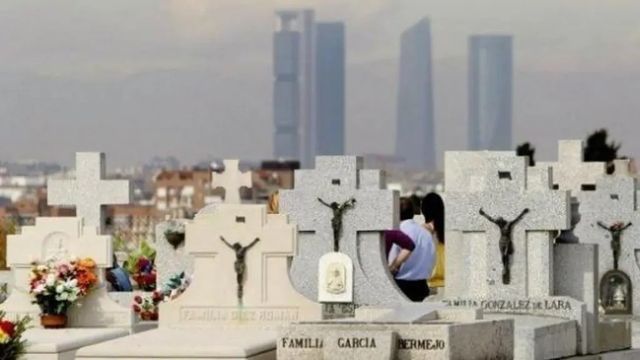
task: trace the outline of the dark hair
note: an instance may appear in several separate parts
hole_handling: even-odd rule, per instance
[[[445,226],[444,207],[444,203],[440,195],[433,192],[426,195],[422,201],[421,208],[426,223],[433,222],[435,231],[439,241],[443,243],[445,242]]]
[[[415,213],[415,209],[412,201],[408,198],[401,198],[400,201],[400,220],[402,221],[410,219],[413,219]]]

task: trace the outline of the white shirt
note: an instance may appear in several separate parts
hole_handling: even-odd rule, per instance
[[[403,280],[425,280],[429,278],[433,270],[435,263],[435,247],[431,235],[427,230],[412,219],[401,221],[400,230],[411,238],[415,245],[415,247],[408,259],[404,262],[395,276],[396,279]],[[398,255],[401,248],[394,244],[390,251],[388,259],[390,264]]]

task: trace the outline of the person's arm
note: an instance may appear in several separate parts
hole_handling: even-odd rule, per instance
[[[389,266],[389,271],[393,274],[397,273],[399,269],[402,265],[408,259],[412,252],[412,251],[405,249],[401,249],[397,257],[393,260]]]
[[[408,251],[413,251],[415,247],[415,243],[411,240],[412,239],[400,230],[390,230],[385,233],[385,237],[392,243],[403,249],[410,250]]]
[[[610,230],[609,227],[608,227],[600,221],[599,222],[598,220],[597,225],[600,227],[608,231]]]
[[[622,228],[621,230],[625,230],[631,226],[632,226],[632,223],[630,222],[623,227]]]

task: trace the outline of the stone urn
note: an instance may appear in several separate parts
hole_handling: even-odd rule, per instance
[[[174,249],[176,249],[184,242],[185,238],[185,232],[167,231],[165,233],[165,237],[168,243],[171,244]]]

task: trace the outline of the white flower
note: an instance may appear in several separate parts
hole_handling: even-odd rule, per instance
[[[54,286],[56,281],[56,276],[53,274],[48,274],[46,278],[46,282],[45,282],[47,286]]]
[[[65,292],[65,290],[64,285],[60,284],[61,285],[57,285],[55,290],[56,292],[56,293],[60,294],[64,292]]]
[[[44,284],[40,283],[33,291],[34,293],[39,294],[45,291],[45,287]]]

